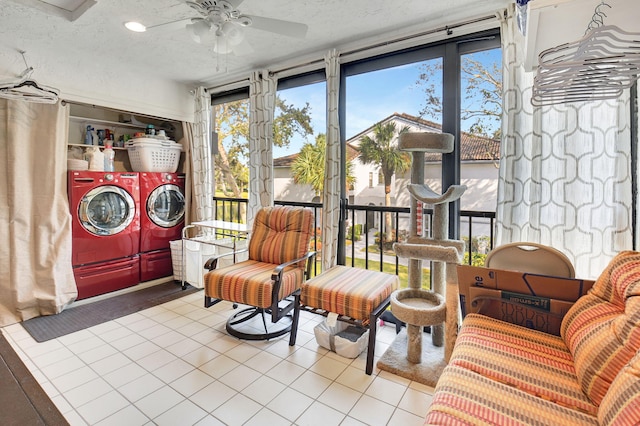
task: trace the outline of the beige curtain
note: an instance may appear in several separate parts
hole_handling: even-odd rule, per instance
[[[186,152],[185,168],[186,180],[186,224],[196,221],[213,220],[213,197],[214,193],[213,170],[213,164],[211,152],[211,105],[210,96],[203,87],[199,87],[196,92],[195,99],[195,112],[194,123],[183,123],[184,140],[181,142]]]
[[[4,273],[0,283],[0,327],[39,316],[59,313],[76,298],[77,292],[71,262],[71,219],[67,195],[66,154],[69,110],[59,104],[29,103],[25,101],[0,99],[0,163],[2,171],[0,179],[0,221],[3,227],[0,236],[0,270]]]
[[[325,56],[325,66],[327,81],[326,89],[327,93],[327,118],[325,179],[323,193],[322,234],[322,270],[326,271],[336,264],[340,211],[340,134],[338,114],[338,106],[340,75],[339,53],[334,49]]]
[[[250,77],[250,132],[249,144],[250,154],[249,166],[250,170],[249,196],[247,215],[247,225],[251,227],[255,216],[258,210],[263,207],[272,206],[274,201],[273,186],[273,125],[277,84],[277,79],[269,74],[267,70],[253,72]]]
[[[523,65],[523,39],[519,32],[512,12],[502,23],[504,93],[501,156],[499,176],[497,220],[497,245],[515,241],[530,241],[552,246],[562,251],[571,259],[580,278],[593,278],[598,276],[613,256],[621,250],[632,248],[632,233],[631,224],[632,210],[629,112],[630,108],[628,93],[616,100],[593,102],[580,102],[554,106],[534,107],[530,103],[534,73],[525,71]]]

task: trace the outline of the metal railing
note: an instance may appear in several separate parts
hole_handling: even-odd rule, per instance
[[[391,249],[391,244],[379,236],[386,234],[385,215],[391,214],[391,232],[393,242],[401,241],[409,228],[410,209],[406,207],[394,207],[355,205],[347,205],[347,216],[346,243],[347,263],[354,268],[359,259],[364,262],[364,269],[371,269],[374,265],[382,272],[388,264],[394,265],[395,275],[399,272],[400,260]],[[465,263],[472,264],[475,255],[485,255],[494,245],[495,212],[475,211],[462,210],[461,215],[460,236],[466,242],[465,251]],[[242,223],[246,222],[246,209],[248,200],[244,198],[213,197],[215,209],[214,219]],[[314,214],[314,225],[313,244],[316,251],[321,248],[320,219],[322,203],[297,202],[276,200],[275,205],[301,206],[312,209]],[[427,232],[433,227],[433,209],[424,209],[424,222]],[[479,239],[484,243],[484,247],[477,247]]]

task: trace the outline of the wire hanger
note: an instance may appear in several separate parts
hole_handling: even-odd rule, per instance
[[[640,33],[625,32],[616,26],[604,25],[604,16],[603,7],[612,7],[602,1],[596,8],[585,35],[582,39],[548,49],[540,53],[537,73],[534,79],[533,92],[531,101],[534,106],[550,105],[568,102],[601,100],[617,98],[638,79],[640,71]]]
[[[34,69],[28,65],[25,56],[26,51],[20,51],[25,63],[26,69],[20,75],[18,81],[0,83],[0,98],[23,100],[28,102],[39,103],[53,104],[57,102],[59,98],[59,90],[50,87],[39,85],[36,81],[30,78]]]

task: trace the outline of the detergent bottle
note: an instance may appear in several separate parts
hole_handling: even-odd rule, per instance
[[[93,146],[86,149],[86,155],[89,162],[89,171],[104,171],[104,155],[97,146]]]
[[[103,150],[104,160],[104,171],[111,172],[115,171],[114,166],[115,151],[112,148],[112,142],[105,140],[105,149]]]
[[[92,145],[94,144],[93,131],[95,130],[91,125],[87,125],[86,127],[84,143],[86,145]]]

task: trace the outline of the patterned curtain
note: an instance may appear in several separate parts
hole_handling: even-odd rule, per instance
[[[336,264],[340,211],[340,133],[338,115],[338,103],[340,76],[339,53],[334,49],[325,56],[325,65],[327,81],[326,89],[327,93],[327,114],[325,179],[323,193],[322,234],[322,270],[326,271]]]
[[[553,106],[533,107],[530,102],[532,91],[534,72],[525,72],[523,65],[523,41],[512,13],[502,23],[504,94],[502,138],[498,193],[496,245],[518,241],[536,242],[554,247],[565,253],[574,263],[577,278],[596,278],[616,253],[632,247],[632,198],[630,149],[631,137],[629,123],[630,102],[628,92],[617,100],[573,103]]]
[[[187,140],[188,152],[187,168],[186,172],[187,178],[187,224],[196,221],[213,220],[213,203],[214,187],[211,150],[211,105],[210,96],[203,87],[199,87],[196,92],[195,99],[195,123],[185,126],[185,136]]]
[[[267,70],[253,72],[250,77],[250,135],[249,139],[250,159],[249,163],[250,173],[249,192],[250,196],[248,204],[247,219],[247,225],[252,227],[253,219],[260,208],[273,205],[273,125],[277,83],[277,79],[270,75]]]

